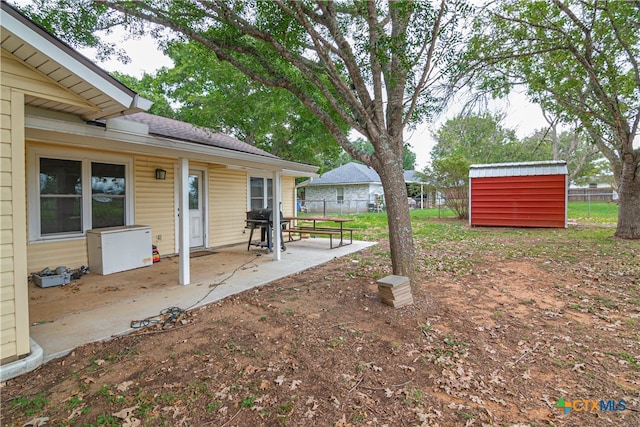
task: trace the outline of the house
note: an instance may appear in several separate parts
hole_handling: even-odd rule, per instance
[[[97,229],[143,225],[149,228],[152,241],[162,255],[179,254],[179,284],[190,284],[189,254],[193,248],[221,247],[246,242],[245,216],[248,209],[279,206],[285,215],[295,213],[295,177],[314,177],[318,168],[281,159],[226,135],[146,113],[151,104],[3,1],[1,10],[0,173],[0,276],[1,280],[0,361],[2,365],[23,360],[30,355],[28,275],[48,267],[89,265],[88,232]],[[274,259],[279,260],[281,255],[276,235]]]
[[[367,212],[369,204],[383,204],[383,188],[379,175],[371,168],[363,164],[351,162],[329,171],[317,178],[298,185],[305,190],[304,204],[308,212],[324,212],[328,211]]]
[[[371,167],[359,163],[351,162],[325,173],[318,178],[306,181],[297,186],[305,189],[304,207],[307,212],[328,212],[357,213],[371,211],[380,211],[384,209],[384,193],[380,177]],[[420,182],[415,171],[404,171],[404,177],[407,184]],[[415,201],[409,204],[415,206]]]

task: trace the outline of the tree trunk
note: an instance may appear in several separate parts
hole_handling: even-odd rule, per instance
[[[627,239],[640,239],[640,151],[631,149],[622,154],[622,169],[618,188],[619,198],[619,209],[617,229],[615,235],[620,238]],[[631,143],[627,145],[631,148]]]
[[[403,173],[402,160],[400,159],[400,164],[392,166],[386,165],[377,171],[381,179],[383,187],[388,220],[389,236],[393,270],[393,274],[409,277],[412,283],[414,283],[415,275],[414,260],[415,256],[411,222],[409,212],[408,197]]]

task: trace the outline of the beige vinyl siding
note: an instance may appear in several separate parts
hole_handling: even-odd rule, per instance
[[[2,155],[0,159],[0,214],[0,279],[0,307],[1,311],[0,320],[0,361],[17,357],[15,322],[16,309],[14,288],[16,284],[14,280],[13,255],[13,234],[11,225],[13,221],[12,192],[11,186],[12,162],[11,119],[11,90],[3,85],[0,90],[0,100],[2,104],[0,126],[0,151]],[[4,69],[0,76],[4,81]]]
[[[83,265],[88,266],[88,259],[86,238],[77,238],[72,240],[66,240],[47,242],[42,242],[32,243],[28,245],[28,270],[30,273],[39,271],[45,268],[55,269],[59,266],[64,266],[70,269],[76,269]]]
[[[3,61],[0,77],[2,84],[0,88],[0,170],[0,320],[0,362],[7,363],[29,353],[28,297],[26,263],[26,191],[24,181],[25,171],[24,124],[24,94],[7,86],[8,77],[4,62],[5,55],[3,50]]]
[[[136,156],[134,161],[135,177],[135,224],[151,226],[153,244],[157,246],[161,256],[175,253],[175,210],[174,163],[171,159],[142,156]],[[157,168],[164,169],[167,173],[165,180],[155,180],[155,172]]]
[[[209,167],[209,238],[210,246],[216,247],[245,242],[248,237],[245,233],[245,222],[247,206],[247,172],[221,168]]]
[[[295,210],[294,198],[295,194],[295,177],[284,176],[282,179],[282,190],[281,188],[282,197],[283,215],[287,217],[294,216]]]
[[[2,81],[3,85],[18,89],[27,94],[36,96],[40,98],[53,100],[66,103],[71,105],[88,106],[97,110],[97,107],[91,105],[85,99],[63,87],[56,82],[39,72],[27,66],[22,62],[6,51],[2,50]]]

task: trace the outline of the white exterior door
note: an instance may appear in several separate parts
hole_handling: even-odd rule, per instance
[[[204,246],[205,232],[204,234],[205,212],[203,198],[203,171],[189,170],[189,217],[190,239],[190,247],[200,247]]]

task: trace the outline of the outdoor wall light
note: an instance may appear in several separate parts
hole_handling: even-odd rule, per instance
[[[166,178],[166,170],[158,168],[158,169],[155,170],[155,178],[158,180],[165,180]]]

